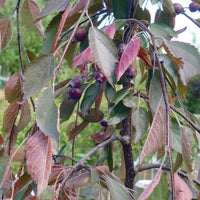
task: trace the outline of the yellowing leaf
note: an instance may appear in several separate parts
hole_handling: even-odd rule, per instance
[[[37,195],[39,196],[46,187],[47,187],[49,178],[51,172],[52,160],[52,152],[51,137],[47,136],[45,136],[39,129],[34,135],[29,138],[27,142],[25,147],[26,155],[27,162],[26,163],[27,170],[30,175],[31,173],[32,178],[38,183],[37,188]]]
[[[113,85],[113,78],[115,70],[115,66],[118,61],[117,50],[111,39],[110,40],[109,36],[102,31],[97,29],[93,27],[91,27],[89,31],[89,46],[90,44],[91,51],[97,63],[99,68],[104,74],[111,85]]]
[[[34,23],[35,20],[38,16],[41,10],[39,5],[36,0],[25,0],[22,6],[21,11],[22,22],[27,26],[25,27],[43,36],[44,34],[43,28],[41,20],[38,21]]]
[[[10,20],[8,19],[10,18],[1,18],[0,21],[0,52],[1,52],[7,47],[11,40],[12,36],[12,25]]]
[[[166,119],[165,108],[161,106],[159,106],[155,114],[150,130],[148,135],[141,153],[139,159],[139,165],[141,165],[143,161],[146,156],[150,155],[155,152],[163,146],[165,145],[166,137]]]

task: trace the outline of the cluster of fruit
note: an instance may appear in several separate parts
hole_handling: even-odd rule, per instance
[[[192,12],[200,11],[200,5],[199,4],[195,2],[191,2],[189,5],[189,10]],[[181,4],[177,3],[174,3],[174,7],[175,11],[176,14],[180,14],[184,12],[184,9]]]
[[[81,98],[82,92],[80,88],[81,88],[82,84],[82,80],[78,77],[74,77],[71,81],[69,86],[71,87],[71,88],[68,95],[68,99],[77,100],[78,100]],[[75,34],[74,37],[74,42],[80,42],[86,39],[87,35],[86,31],[83,29],[78,29]],[[125,75],[130,80],[135,78],[137,74],[137,72],[136,68],[131,65],[130,65],[128,69],[126,70]],[[104,74],[100,71],[97,71],[95,74],[95,79],[98,84],[101,84],[105,82],[106,78]],[[119,59],[120,59],[126,47],[126,44],[124,43],[122,43],[117,46]]]

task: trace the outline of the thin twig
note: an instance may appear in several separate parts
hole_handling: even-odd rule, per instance
[[[182,14],[188,18],[190,20],[199,28],[200,28],[200,25],[191,17],[184,12]]]
[[[189,118],[185,116],[182,112],[185,112],[183,111],[181,112],[180,110],[172,105],[170,105],[170,108],[176,112],[177,113],[189,123],[196,131],[200,133],[200,129],[199,126],[198,128],[196,124],[189,119],[187,119]]]

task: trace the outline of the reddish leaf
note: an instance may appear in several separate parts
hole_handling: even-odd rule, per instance
[[[4,114],[3,123],[3,127],[5,131],[7,134],[10,133],[11,130],[15,121],[15,119],[18,113],[19,107],[20,105],[18,104],[18,100],[16,100],[12,102],[6,110]]]
[[[56,34],[55,39],[53,43],[52,50],[51,48],[51,53],[53,53],[55,51],[57,42],[61,33],[63,29],[64,25],[69,13],[69,9],[72,7],[70,5],[65,11],[62,16],[62,18],[59,25],[58,30]]]
[[[143,161],[143,160],[146,156],[151,154],[158,150],[159,149],[164,145],[165,145],[166,137],[166,125],[165,108],[161,106],[159,106],[155,114],[150,130],[146,140],[144,146],[140,155],[139,161],[139,165],[141,165]]]
[[[2,8],[5,4],[6,0],[0,0],[0,13]]]
[[[18,73],[13,74],[8,81],[5,86],[5,98],[10,104],[13,100],[18,99],[19,101],[19,97],[20,99],[22,93],[21,92],[21,76],[20,72],[16,72]]]
[[[4,140],[1,134],[0,135],[0,144],[1,146],[4,142]]]
[[[115,34],[115,28],[113,23],[109,25],[104,31],[111,39],[113,39]]]
[[[177,200],[191,200],[193,197],[193,195],[188,185],[180,178],[179,177],[177,171],[174,175],[174,179],[175,191],[177,195]]]
[[[148,198],[151,194],[156,186],[157,186],[160,181],[162,173],[162,171],[163,170],[159,169],[155,177],[152,181],[143,192],[138,199],[139,200],[144,200]]]
[[[72,189],[75,188],[80,187],[85,185],[89,182],[90,178],[90,174],[88,172],[84,172],[86,173],[83,173],[70,179],[66,182],[65,187]]]
[[[38,182],[37,189],[38,189],[37,193],[38,197],[47,186],[48,184],[48,180],[51,172],[52,160],[52,152],[51,141],[51,137],[47,136],[45,136],[39,129],[34,135],[29,138],[26,144],[25,148],[27,161],[26,164],[28,173],[32,176],[35,181]]]
[[[91,50],[89,46],[88,48],[87,48],[80,54],[73,59],[73,68],[78,67],[76,66],[88,64],[94,62],[94,58],[91,52]],[[104,31],[112,40],[113,38],[115,33],[115,29],[114,24],[111,24],[111,25],[107,27]]]
[[[19,131],[23,130],[30,121],[31,119],[31,112],[30,107],[28,101],[27,101],[21,105],[21,109],[20,107],[21,113],[20,118],[17,126],[17,130]]]
[[[138,57],[142,59],[148,66],[148,67],[152,68],[152,63],[150,57],[147,53],[146,49],[145,49],[141,47],[140,47],[138,55]]]
[[[188,27],[185,27],[176,31],[177,34],[183,33],[187,28]]]
[[[79,1],[73,8],[70,12],[69,15],[69,17],[77,13],[84,8],[88,0],[79,0]]]
[[[26,27],[27,28],[43,36],[44,34],[44,32],[41,20],[38,21],[34,23],[35,19],[37,18],[41,11],[40,7],[36,0],[25,0],[22,6],[21,11],[22,20]]]
[[[187,172],[191,172],[193,171],[192,166],[192,153],[191,148],[192,150],[191,141],[186,130],[186,127],[182,126],[180,127],[181,131],[181,135],[182,149],[182,156],[185,164],[186,170]]]
[[[0,52],[1,52],[7,47],[11,40],[12,36],[12,27],[11,22],[9,18],[1,18],[0,21]]]
[[[140,47],[140,38],[136,37],[132,39],[131,39],[129,43],[127,45],[122,55],[118,65],[117,68],[116,73],[117,77],[117,81],[119,81],[121,77],[125,72],[128,68],[130,64],[131,65],[136,58],[138,54]]]
[[[90,47],[87,47],[84,51],[73,59],[73,68],[78,67],[76,66],[88,64],[92,62],[94,62],[94,57],[92,55]]]
[[[8,146],[9,150],[8,148],[8,153],[10,156],[10,152],[13,148],[16,143],[18,134],[17,127],[14,125],[11,130],[10,133],[9,144]]]

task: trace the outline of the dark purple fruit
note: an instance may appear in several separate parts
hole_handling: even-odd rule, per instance
[[[172,4],[174,5],[175,13],[178,14],[183,13],[184,10],[181,4],[177,3]]]
[[[124,43],[122,43],[117,46],[118,54],[118,55],[120,59],[127,45]]]
[[[127,70],[126,69],[125,76],[129,79],[134,79],[136,77],[137,73],[137,72],[136,68],[130,65]]]
[[[82,84],[81,78],[80,80],[78,77],[74,77],[74,79],[73,77],[70,83],[70,87],[75,88],[80,88]]]
[[[106,79],[105,75],[100,71],[98,71],[95,76],[95,79],[97,83],[102,84]]]
[[[73,88],[69,91],[68,98],[68,99],[77,100],[81,98],[82,92],[79,88]]]
[[[189,4],[189,8],[191,12],[195,12],[200,9],[200,7],[198,3],[194,2],[193,2]]]
[[[108,126],[108,121],[106,120],[101,120],[100,122],[101,126],[106,127]]]
[[[76,33],[75,33],[74,37],[76,41],[82,41],[86,39],[87,34],[85,30],[83,29],[77,29]]]

